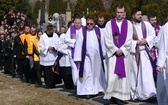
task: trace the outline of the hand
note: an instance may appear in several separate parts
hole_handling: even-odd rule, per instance
[[[138,40],[137,43],[137,45],[142,45],[142,41],[140,40]]]
[[[156,71],[159,73],[163,71],[163,67],[161,67],[157,66]]]
[[[119,48],[116,52],[117,55],[120,56],[123,54],[122,50],[120,49]]]
[[[50,46],[49,45],[48,50],[54,50],[54,48]]]
[[[142,45],[148,44],[147,43],[147,42],[145,38],[142,38],[141,41]]]
[[[27,56],[25,57],[28,59],[31,57]]]

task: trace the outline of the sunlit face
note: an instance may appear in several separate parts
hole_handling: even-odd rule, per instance
[[[63,27],[61,27],[60,31],[61,33],[65,33],[66,31],[67,30]]]
[[[31,33],[32,35],[36,35],[36,28],[31,27],[33,28],[31,28]]]
[[[40,30],[37,34],[39,38],[40,38],[43,33],[42,33]]]
[[[92,30],[93,29],[95,25],[94,20],[90,19],[89,18],[86,22],[87,28],[88,30]]]
[[[155,16],[156,17],[152,17],[149,19],[149,23],[150,22],[152,26],[155,26],[157,22],[157,17]]]
[[[31,32],[30,31],[30,27],[26,26],[25,27],[24,32],[27,33]]]
[[[77,28],[75,29],[80,29],[82,24],[82,23],[81,19],[75,19],[74,24],[74,26]]]
[[[134,21],[139,22],[141,22],[142,18],[142,13],[143,12],[139,11],[137,12],[133,15],[132,16]]]
[[[125,18],[126,14],[124,6],[123,8],[117,8],[116,13],[116,18],[119,20],[123,20],[121,19]]]

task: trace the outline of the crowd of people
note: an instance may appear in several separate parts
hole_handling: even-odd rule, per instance
[[[157,16],[154,15],[142,16],[142,12],[140,8],[133,8],[131,13],[132,17],[132,20],[127,20],[125,6],[120,4],[116,9],[116,17],[106,22],[104,16],[99,15],[96,22],[93,17],[88,17],[86,20],[86,26],[83,26],[81,18],[76,18],[74,21],[69,23],[67,31],[65,27],[61,27],[59,32],[57,32],[56,27],[48,24],[45,31],[40,30],[34,25],[30,25],[25,15],[21,13],[14,14],[11,10],[8,15],[5,16],[3,21],[1,21],[0,34],[0,56],[1,60],[0,64],[1,70],[3,69],[5,74],[9,74],[14,77],[18,75],[21,81],[32,84],[36,84],[37,87],[41,87],[44,85],[48,88],[56,88],[58,84],[64,83],[64,87],[67,89],[76,89],[76,94],[80,97],[84,97],[87,99],[94,97],[100,93],[100,92],[104,94],[104,99],[107,99],[113,103],[120,105],[128,104],[129,100],[136,102],[142,101],[153,102],[157,101],[159,105],[168,105],[167,63],[167,32],[168,32],[167,23],[161,27],[157,23]],[[41,78],[44,77],[44,84]]]

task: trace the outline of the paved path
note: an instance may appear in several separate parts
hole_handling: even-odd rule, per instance
[[[86,99],[78,98],[76,94],[75,95],[75,90],[70,90],[64,89],[61,85],[56,88],[52,89],[49,89],[55,92],[57,92],[63,94],[69,95],[69,96],[77,98],[88,102],[94,105],[116,105],[114,104],[110,104],[112,103],[108,100],[104,100],[103,98],[103,94],[100,94],[100,95],[90,99]],[[128,101],[129,104],[126,105],[157,105],[157,103],[149,103],[143,102],[135,103]]]

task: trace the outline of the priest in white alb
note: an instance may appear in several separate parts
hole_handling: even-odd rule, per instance
[[[132,9],[133,31],[133,41],[132,43],[130,53],[131,51],[131,98],[134,100],[149,100],[156,99],[156,90],[154,82],[153,74],[153,70],[151,62],[151,57],[149,52],[150,50],[154,45],[153,40],[155,36],[155,33],[153,28],[149,22],[143,21],[141,20],[142,14],[141,9],[139,8],[134,8]]]
[[[107,71],[105,71],[107,82],[107,87],[105,92],[104,99],[110,99],[111,102],[117,104],[122,105],[128,103],[124,100],[130,100],[130,63],[131,63],[129,59],[130,55],[130,50],[132,39],[133,31],[131,22],[125,18],[126,14],[126,11],[124,5],[121,5],[121,4],[117,6],[116,11],[116,18],[111,19],[109,22],[107,22],[105,29],[105,44],[107,55],[107,59],[106,57],[107,63]]]
[[[158,71],[157,86],[157,97],[158,105],[168,105],[168,52],[167,54],[168,50],[168,40],[167,42],[168,38],[168,22],[163,26],[162,27],[159,33],[160,37],[159,49],[159,53],[157,61],[157,66],[156,70]]]
[[[83,28],[83,35],[81,38],[82,41],[80,42],[81,44],[76,44],[78,47],[81,46],[81,52],[79,52],[80,67],[79,72],[79,78],[77,82],[77,95],[82,96],[86,96],[87,99],[91,98],[92,96],[96,95],[100,92],[104,92],[105,90],[105,82],[104,71],[103,60],[105,53],[103,39],[102,34],[99,28],[95,26],[95,23],[93,18],[87,18],[87,26]],[[77,53],[75,53],[74,57],[75,57]],[[82,46],[80,45],[82,44]]]

